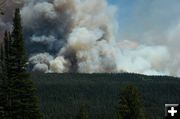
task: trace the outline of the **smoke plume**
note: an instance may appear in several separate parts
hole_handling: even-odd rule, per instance
[[[178,44],[177,39],[179,39],[180,25],[176,28],[172,28],[171,32],[168,32],[166,41],[170,44],[169,46],[163,45],[150,45],[136,41],[121,39],[118,36],[119,27],[117,19],[117,6],[109,5],[106,0],[29,0],[21,3],[20,2],[22,19],[27,47],[30,55],[29,61],[33,66],[33,71],[38,71],[48,73],[53,72],[60,73],[69,72],[92,73],[132,72],[153,75],[179,75],[180,70],[176,67],[180,65],[180,56],[175,59],[171,59],[177,54],[174,46]],[[10,22],[9,18],[0,19],[0,29],[7,27]],[[175,41],[169,40],[167,39],[172,39]]]

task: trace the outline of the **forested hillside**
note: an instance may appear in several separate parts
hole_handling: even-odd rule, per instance
[[[75,118],[79,110],[80,105],[84,104],[88,105],[90,111],[90,115],[91,119],[114,119],[115,113],[115,109],[117,105],[117,101],[122,88],[129,84],[133,84],[137,86],[143,96],[146,114],[149,119],[164,119],[164,103],[180,103],[180,80],[179,78],[164,76],[149,76],[133,74],[124,73],[120,74],[32,74],[31,78],[33,79],[38,88],[38,93],[41,99],[41,106],[44,117],[44,119],[68,119]]]

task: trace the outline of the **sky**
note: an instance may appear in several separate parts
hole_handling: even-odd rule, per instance
[[[148,34],[153,34],[154,32],[158,32],[158,33],[163,35],[165,31],[174,26],[176,26],[180,18],[180,0],[108,0],[109,3],[117,6],[118,8],[118,18],[120,29],[119,28],[120,33],[123,38],[134,39],[142,40],[145,34],[150,33]],[[131,34],[130,36],[128,35]]]

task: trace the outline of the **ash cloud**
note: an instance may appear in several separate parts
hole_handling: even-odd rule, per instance
[[[173,28],[170,33],[169,30],[166,39],[174,39],[174,44],[170,45],[162,44],[154,45],[156,44],[149,44],[145,42],[121,39],[118,36],[119,30],[117,18],[117,6],[109,5],[106,0],[35,0],[29,0],[22,3],[21,11],[27,47],[30,55],[29,61],[33,66],[33,71],[38,71],[48,73],[54,72],[59,73],[69,72],[92,73],[100,73],[125,72],[123,71],[141,73],[151,75],[178,75],[179,69],[178,70],[180,56],[177,60],[171,58],[176,56],[176,51],[173,47],[179,39],[179,35],[176,35],[180,32],[179,27]],[[0,21],[0,25],[8,22],[4,22]]]

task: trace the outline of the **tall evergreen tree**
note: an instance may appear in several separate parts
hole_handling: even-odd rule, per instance
[[[128,85],[122,92],[120,97],[117,109],[117,116],[116,114],[117,118],[118,119],[145,119],[145,114],[143,104],[142,98],[140,94],[140,93],[136,87],[132,85]]]
[[[15,15],[13,20],[14,24],[14,26],[12,34],[12,48],[10,49],[14,60],[11,65],[12,69],[11,69],[13,76],[12,74],[13,84],[13,93],[14,97],[13,102],[13,107],[12,105],[13,110],[15,110],[13,114],[13,119],[37,119],[41,118],[39,107],[38,99],[36,95],[35,97],[35,91],[36,91],[32,81],[29,79],[29,75],[26,70],[26,66],[27,60],[25,50],[25,48],[23,36],[21,22],[20,10],[18,9],[15,10]]]
[[[3,69],[4,80],[2,83],[4,87],[6,88],[0,87],[4,89],[2,94],[6,94],[2,97],[6,97],[2,100],[4,103],[3,107],[4,119],[40,119],[41,117],[38,99],[35,92],[36,90],[32,81],[30,80],[29,75],[26,70],[26,64],[27,60],[25,50],[25,48],[23,36],[21,22],[20,10],[16,8],[15,12],[15,15],[13,21],[13,23],[14,21],[12,34],[7,32],[5,33],[4,42],[4,46],[1,51],[2,52],[1,54],[3,61],[4,62],[0,64],[5,64],[5,66],[2,65],[4,70]]]

